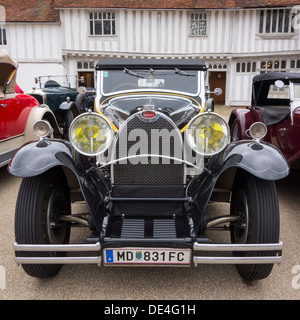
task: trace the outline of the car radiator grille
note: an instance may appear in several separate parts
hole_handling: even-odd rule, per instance
[[[161,115],[154,121],[144,121],[138,114],[133,116],[127,121],[126,125],[120,128],[118,139],[116,145],[116,156],[122,158],[124,152],[124,148],[121,144],[126,140],[126,155],[131,155],[129,152],[133,146],[137,150],[136,154],[154,154],[153,147],[155,145],[159,155],[165,155],[178,158],[178,151],[181,146],[182,142],[179,130],[172,122],[163,115]],[[169,159],[155,158],[147,157],[146,162],[144,157],[143,162],[139,158],[129,159],[125,163],[117,163],[113,169],[114,184],[138,184],[143,185],[148,184],[157,185],[170,184],[174,185],[183,184],[184,174],[184,168],[183,164]],[[136,147],[140,142],[139,137],[134,141],[128,141],[128,136],[132,130],[141,129],[146,134],[147,138],[148,148],[144,145],[140,144],[141,148]],[[157,139],[157,132],[162,132],[158,141]],[[162,128],[167,134],[163,134]],[[179,157],[182,158],[182,153]],[[156,132],[153,136],[153,132]]]

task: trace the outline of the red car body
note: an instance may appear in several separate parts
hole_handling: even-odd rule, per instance
[[[46,119],[50,122],[53,122],[54,116],[49,108],[46,106],[41,107],[38,102],[34,97],[24,94],[21,88],[16,83],[16,74],[18,63],[10,58],[8,55],[1,53],[0,56],[0,167],[6,165],[10,160],[18,148],[26,142],[37,139],[33,131],[33,125],[37,120]]]
[[[255,76],[253,79],[252,98],[251,107],[235,109],[231,114],[229,120],[229,124],[231,131],[231,137],[232,141],[250,139],[247,132],[252,124],[256,122],[263,122],[267,127],[267,133],[263,140],[276,146],[282,153],[292,168],[300,166],[300,141],[299,137],[300,133],[300,73],[287,73],[271,72],[264,74]],[[278,85],[281,83],[281,87],[276,87],[276,81]]]

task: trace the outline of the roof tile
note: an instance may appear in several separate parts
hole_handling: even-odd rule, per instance
[[[59,8],[114,8],[137,9],[220,9],[243,8],[277,7],[293,6],[299,4],[299,0],[254,0],[181,0],[100,0],[25,0],[13,0],[15,1],[0,0],[0,5],[4,6],[6,10],[6,21],[13,22],[60,22],[59,13]]]

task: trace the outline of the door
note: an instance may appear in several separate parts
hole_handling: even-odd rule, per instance
[[[220,71],[221,72],[215,71],[211,71],[210,74],[210,79],[209,83],[210,87],[210,91],[214,91],[214,89],[219,88],[223,89],[222,90],[222,94],[218,96],[213,94],[212,93],[211,97],[214,98],[215,105],[225,105],[225,101],[226,81],[226,72]]]
[[[79,86],[83,86],[87,88],[94,88],[94,72],[78,72],[78,78]]]

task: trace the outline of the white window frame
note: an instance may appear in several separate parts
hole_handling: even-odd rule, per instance
[[[189,29],[189,36],[196,37],[200,37],[207,36],[208,34],[208,12],[206,11],[197,11],[193,12],[189,12],[189,22],[190,20]],[[205,33],[200,33],[201,28],[200,23],[204,23],[205,29]],[[196,32],[193,32],[193,23],[197,25],[194,25]]]
[[[295,33],[292,24],[293,14],[291,9],[287,8],[278,8],[276,9],[262,9],[258,11],[259,18],[258,33],[260,35],[280,35],[284,36],[289,35],[294,35]],[[269,26],[267,23],[269,20]]]
[[[116,28],[116,24],[117,16],[115,11],[96,11],[92,12],[89,12],[89,35],[92,36],[116,36],[117,32]],[[108,23],[110,31],[109,33],[105,33],[105,24]],[[101,32],[96,33],[96,23],[98,23],[101,29]]]
[[[235,72],[239,74],[243,74],[248,73],[246,74],[252,73],[256,73],[257,71],[257,61],[244,61],[240,62],[237,62],[236,65]]]
[[[300,69],[300,59],[296,58],[292,58],[289,63],[291,71],[299,71]]]
[[[271,72],[288,72],[289,70],[288,66],[289,66],[290,63],[289,60],[285,59],[262,59],[259,63],[258,67],[258,71],[260,71],[260,73]]]

